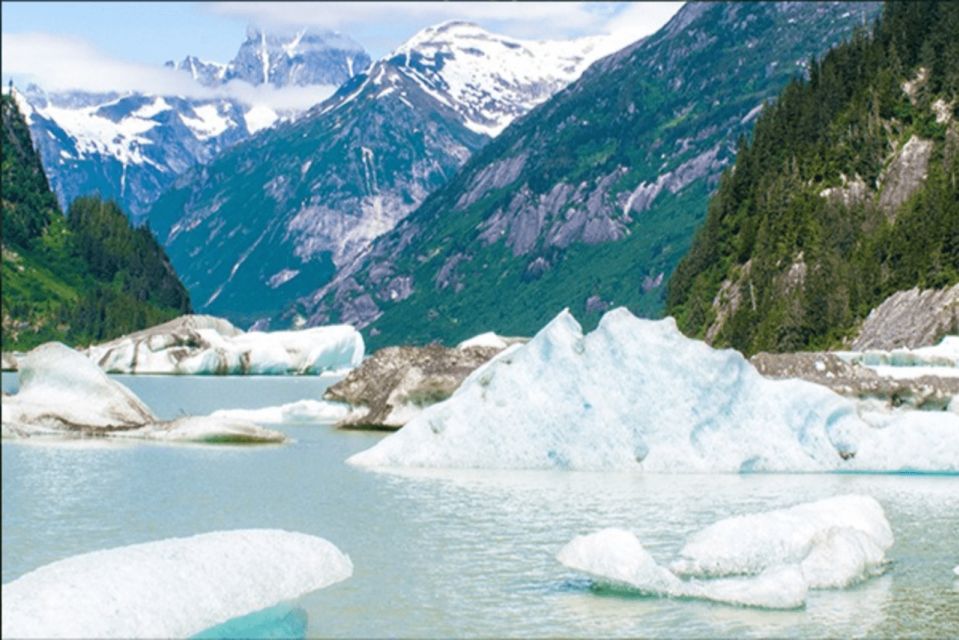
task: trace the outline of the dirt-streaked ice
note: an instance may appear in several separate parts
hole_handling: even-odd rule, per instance
[[[190,315],[89,348],[88,356],[107,372],[117,373],[269,375],[308,374],[347,370],[360,364],[364,355],[364,341],[359,332],[349,325],[335,325],[292,331],[261,332],[257,331],[243,332],[225,320],[210,316]]]
[[[507,350],[469,376],[450,399],[433,406],[369,450],[354,455],[348,462],[363,466],[404,466],[494,468],[635,469],[658,472],[857,471],[959,471],[959,416],[951,412],[903,411],[861,418],[855,404],[824,387],[800,380],[766,380],[741,354],[733,350],[718,350],[682,335],[671,318],[657,321],[638,319],[622,307],[608,312],[594,331],[584,336],[580,324],[565,310],[526,344]]]
[[[261,529],[212,532],[185,538],[175,538],[87,553],[46,565],[2,586],[2,637],[35,638],[163,638],[186,637],[228,620],[339,582],[353,575],[350,558],[323,538],[293,532]]]
[[[34,349],[19,359],[19,392],[3,398],[2,438],[21,438],[39,436],[82,437],[108,437],[210,443],[234,443],[283,442],[285,435],[236,418],[213,416],[182,417],[171,421],[160,421],[139,398],[123,385],[111,379],[87,357],[59,343],[47,343]]]

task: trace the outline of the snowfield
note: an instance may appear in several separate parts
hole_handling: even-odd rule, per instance
[[[214,532],[183,538],[174,538],[77,555],[36,569],[2,587],[2,637],[33,638],[163,638],[188,637],[228,620],[325,587],[350,577],[353,569],[350,559],[327,540],[310,535],[278,530],[239,530]]]
[[[768,512],[733,517],[719,521],[691,536],[670,568],[659,565],[631,532],[620,529],[608,529],[575,538],[560,551],[557,557],[562,564],[591,576],[608,587],[638,591],[647,595],[697,598],[738,605],[780,609],[798,608],[805,605],[808,590],[845,588],[881,573],[887,564],[885,553],[894,543],[892,531],[880,504],[870,496],[846,495]]]
[[[800,380],[766,380],[738,351],[717,349],[682,335],[671,318],[657,321],[638,319],[622,307],[606,313],[596,330],[586,335],[567,310],[561,313],[525,345],[515,345],[472,373],[449,399],[430,407],[396,433],[349,459],[352,464],[373,467],[404,466],[420,467],[610,469],[662,472],[723,472],[868,471],[959,472],[959,416],[952,412],[895,411],[858,413],[856,404],[821,386]]]
[[[184,417],[169,421],[160,421],[145,404],[125,386],[111,379],[85,356],[59,343],[48,343],[38,347],[19,359],[19,392],[13,395],[3,397],[2,438],[23,438],[39,436],[72,437],[108,437],[177,442],[224,443],[260,443],[283,442],[286,438],[282,433],[266,429],[235,417],[206,416]]]

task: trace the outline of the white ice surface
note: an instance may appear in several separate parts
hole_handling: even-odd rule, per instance
[[[215,411],[210,417],[232,418],[245,420],[257,423],[276,424],[303,423],[334,423],[346,417],[350,412],[349,406],[344,404],[331,402],[312,400],[302,400],[286,404],[256,409],[224,409]]]
[[[353,575],[351,560],[327,540],[309,535],[278,530],[240,530],[213,532],[185,538],[175,538],[77,555],[42,567],[2,586],[2,637],[45,638],[169,638],[190,636],[214,625],[339,582]]]
[[[933,375],[945,377],[959,377],[959,336],[947,335],[936,345],[910,349],[905,348],[889,350],[869,350],[861,352],[836,352],[840,357],[847,361],[861,364],[874,369],[881,375],[898,378],[911,378],[923,375]]]
[[[128,389],[110,378],[80,353],[60,343],[46,343],[19,357],[19,390],[17,394],[4,397],[2,417],[4,428],[26,425],[36,429],[56,430],[76,425],[97,429],[126,428],[157,421],[148,407]]]
[[[872,496],[846,495],[768,512],[732,517],[717,522],[691,536],[671,567],[677,574],[704,577],[758,573],[772,567],[789,564],[800,564],[811,588],[845,587],[880,569],[884,562],[884,554],[894,543],[893,533],[880,504]]]
[[[3,398],[2,435],[5,439],[38,436],[82,437],[94,436],[169,441],[216,443],[221,442],[250,443],[257,442],[283,442],[286,438],[282,433],[266,429],[235,417],[206,416],[186,417],[171,421],[160,421],[141,400],[126,387],[110,378],[87,357],[59,343],[46,343],[19,358],[19,392]]]
[[[856,405],[824,387],[800,380],[772,380],[762,377],[742,355],[732,350],[717,350],[682,335],[671,318],[658,321],[638,319],[623,308],[606,313],[596,330],[585,336],[572,316],[564,310],[527,344],[509,349],[472,373],[449,399],[428,408],[399,431],[348,460],[356,465],[494,468],[631,469],[660,472],[816,471],[839,470],[880,471],[959,471],[959,416],[950,412],[899,412],[874,417],[882,424],[873,424],[857,415]]]
[[[557,559],[567,567],[588,574],[601,583],[616,588],[632,590],[652,596],[696,598],[738,605],[780,609],[798,608],[804,604],[808,588],[800,570],[794,566],[777,567],[754,577],[729,578],[705,581],[680,579],[668,569],[657,564],[633,533],[619,529],[605,529],[595,533],[576,537],[559,552]]]
[[[273,375],[302,374],[317,374],[329,371],[344,371],[356,366],[363,360],[364,344],[361,334],[349,325],[336,325],[292,331],[262,332],[257,331],[243,332],[222,319],[198,315],[185,317],[90,348],[86,353],[105,370],[113,373]]]
[[[457,349],[464,349],[472,347],[489,347],[501,349],[505,349],[509,344],[504,338],[493,332],[487,332],[465,340],[457,345]]]
[[[619,529],[608,529],[575,538],[562,549],[556,558],[564,565],[592,576],[601,583],[617,588],[636,590],[648,595],[697,598],[740,605],[784,609],[803,607],[809,589],[844,588],[882,572],[886,564],[885,553],[893,544],[892,532],[880,505],[869,496],[848,495],[800,505],[787,509],[735,517],[722,520],[693,535],[669,569],[658,564],[631,532]]]

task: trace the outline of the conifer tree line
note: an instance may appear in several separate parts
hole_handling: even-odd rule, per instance
[[[147,226],[134,228],[116,203],[93,196],[76,198],[64,217],[50,188],[24,119],[11,95],[2,96],[2,154],[3,348],[29,348],[52,338],[80,345],[108,339],[191,312],[189,294],[178,278],[163,249]]]
[[[735,167],[725,173],[709,205],[707,219],[670,282],[666,307],[686,333],[747,352],[833,348],[849,337],[867,313],[892,293],[914,287],[942,288],[959,280],[959,2],[887,2],[871,30],[864,29],[808,66],[808,78],[795,78],[758,119],[750,140],[740,139]],[[878,205],[890,164],[909,139],[933,142],[925,180],[906,202],[891,212]],[[846,189],[847,198],[827,197],[827,188]],[[854,182],[865,186],[865,195],[855,195]]]

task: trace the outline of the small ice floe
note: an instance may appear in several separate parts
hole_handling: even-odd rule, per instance
[[[861,416],[855,403],[820,385],[796,379],[772,380],[764,377],[738,351],[720,350],[682,335],[671,318],[655,321],[636,318],[623,307],[606,313],[595,330],[586,335],[568,311],[562,312],[526,344],[511,347],[471,373],[448,399],[430,406],[409,421],[403,429],[348,459],[351,464],[373,467],[514,468],[537,469],[636,470],[659,472],[793,472],[798,471],[959,472],[959,416],[952,412],[899,411],[875,416]]]
[[[47,343],[31,351],[19,359],[19,390],[16,394],[3,397],[2,438],[24,438],[38,436],[73,437],[101,437],[209,443],[260,443],[281,442],[286,439],[283,433],[262,428],[250,422],[228,417],[207,416],[185,417],[170,421],[160,421],[132,391],[109,377],[85,356],[59,343]]]
[[[739,605],[781,609],[804,606],[809,589],[845,588],[882,572],[887,564],[885,553],[893,544],[893,534],[880,504],[869,496],[847,495],[799,505],[791,508],[724,519],[691,536],[669,569],[657,563],[633,533],[620,529],[608,529],[575,538],[559,552],[557,559],[568,567],[588,574],[601,584],[655,596],[696,598]]]
[[[213,412],[210,417],[217,418],[228,418],[267,424],[324,423],[334,423],[344,418],[350,413],[350,409],[347,405],[340,403],[312,400],[302,400],[286,404],[256,409],[224,409]]]
[[[311,535],[278,530],[239,530],[214,532],[183,538],[175,538],[76,555],[41,567],[2,586],[2,637],[31,638],[164,638],[187,637],[224,622],[328,586],[351,577],[353,568],[350,558],[326,540]]]
[[[364,355],[364,342],[360,333],[350,325],[323,326],[294,331],[244,332],[223,319],[205,315],[187,315],[163,324],[90,347],[86,354],[108,373],[119,373],[253,375],[319,374],[325,372],[342,372],[359,365]]]

